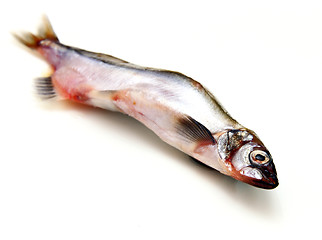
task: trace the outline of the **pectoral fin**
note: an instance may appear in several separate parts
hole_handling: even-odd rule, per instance
[[[176,127],[178,133],[188,142],[193,142],[198,143],[202,142],[203,143],[207,143],[211,144],[216,142],[211,133],[206,127],[191,117],[189,116],[184,116],[180,118],[179,117]]]

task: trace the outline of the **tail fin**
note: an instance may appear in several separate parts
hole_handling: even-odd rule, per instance
[[[47,39],[52,41],[57,42],[59,41],[53,29],[47,16],[43,16],[42,23],[42,24],[39,29],[37,35],[35,35],[29,32],[26,32],[19,35],[14,33],[14,37],[20,42],[24,45],[30,48],[34,49],[38,47],[40,42],[43,40]]]

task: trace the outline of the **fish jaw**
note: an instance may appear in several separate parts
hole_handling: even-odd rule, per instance
[[[268,171],[263,171],[259,169],[250,167],[246,167],[239,171],[234,171],[232,175],[232,177],[233,177],[238,180],[246,183],[259,188],[268,189],[272,189],[276,188],[279,184],[279,183],[276,172],[274,163],[271,163],[268,167],[274,171],[275,172],[271,173]]]

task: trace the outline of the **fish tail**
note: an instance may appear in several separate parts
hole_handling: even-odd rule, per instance
[[[36,35],[32,33],[28,32],[20,33],[22,34],[17,34],[13,33],[13,36],[21,43],[29,48],[34,49],[35,49],[39,46],[41,41],[44,40],[50,40],[54,42],[59,42],[58,37],[57,37],[47,16],[44,15],[42,19],[42,23],[40,26]]]
[[[38,50],[41,46],[43,40],[48,40],[52,42],[59,42],[58,38],[55,33],[49,20],[47,16],[44,15],[42,18],[42,23],[38,29],[37,34],[35,34],[28,32],[24,32],[17,34],[13,32],[13,36],[21,43],[27,47],[34,50]],[[57,98],[58,96],[52,81],[52,76],[42,77],[35,79],[34,86],[35,84],[36,93],[42,100],[48,99]]]

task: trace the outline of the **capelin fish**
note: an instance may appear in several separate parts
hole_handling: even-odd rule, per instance
[[[53,69],[51,76],[36,79],[36,89],[39,96],[44,99],[67,99],[80,103],[126,114],[141,122],[155,133],[164,141],[203,163],[219,171],[240,181],[265,189],[272,189],[278,186],[277,173],[270,153],[254,132],[246,128],[233,119],[209,91],[198,82],[178,72],[139,66],[109,55],[91,52],[60,43],[47,18],[44,18],[43,23],[37,35],[26,33],[14,36],[23,44],[34,50],[44,58]]]

